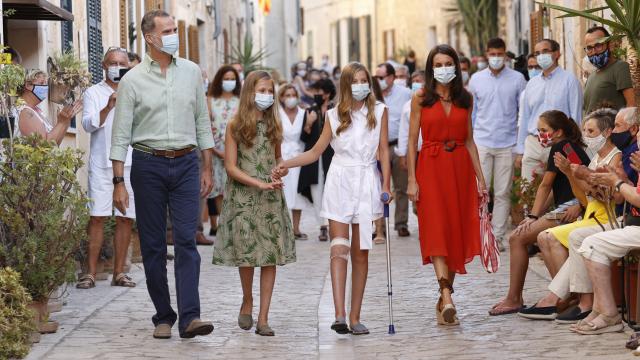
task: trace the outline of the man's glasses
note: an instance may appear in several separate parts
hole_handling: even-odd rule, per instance
[[[595,51],[599,52],[603,50],[605,48],[606,44],[607,43],[598,43],[594,45],[585,46],[584,49],[585,52],[589,53],[595,50]]]

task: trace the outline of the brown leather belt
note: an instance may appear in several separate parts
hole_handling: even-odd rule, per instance
[[[168,158],[172,159],[181,157],[186,155],[192,152],[195,148],[195,146],[190,146],[182,149],[170,150],[161,150],[155,149],[145,146],[141,144],[134,144],[132,147],[137,150],[143,152],[156,156]]]

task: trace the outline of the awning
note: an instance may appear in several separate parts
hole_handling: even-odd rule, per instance
[[[42,20],[65,21],[73,21],[74,17],[73,14],[53,4],[46,0],[2,0],[3,8],[4,11],[11,9],[15,10],[14,14],[6,18],[9,20]]]

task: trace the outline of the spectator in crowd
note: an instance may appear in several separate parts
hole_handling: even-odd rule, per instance
[[[579,304],[568,308],[562,312],[558,307],[558,314],[554,321],[562,324],[575,323],[590,315],[593,303],[593,289],[585,267],[583,257],[577,252],[585,238],[600,232],[613,229],[608,222],[597,225],[576,229],[570,233],[569,240],[568,257],[550,284],[548,294],[537,302],[538,306],[552,306],[562,301],[567,304],[571,294],[577,294],[579,298]],[[640,122],[636,108],[622,108],[616,116],[614,131],[611,136],[612,141],[622,152],[622,165],[625,172],[617,171],[617,175],[626,182],[635,184],[638,179],[638,172],[632,168],[631,154],[638,150],[636,139]],[[640,214],[636,207],[632,207],[628,212],[632,220]],[[640,224],[640,222],[629,221],[624,224]],[[620,195],[616,193],[616,200],[623,200]]]
[[[306,60],[307,69],[313,69],[315,68],[314,64],[314,60],[312,56],[308,56]]]
[[[282,134],[283,138],[281,146],[282,159],[287,160],[299,155],[304,151],[305,144],[301,139],[306,111],[299,106],[300,100],[296,88],[289,83],[279,88],[278,97],[281,106],[279,109],[282,126]],[[303,195],[298,192],[298,186],[301,167],[295,167],[290,169],[287,175],[282,178],[284,195],[288,208],[292,211],[293,232],[296,240],[308,240],[308,235],[301,232],[300,227],[300,222],[302,210],[307,208],[308,201]]]
[[[331,77],[329,73],[324,70],[320,70],[320,78],[323,79],[329,79]]]
[[[244,81],[244,77],[245,77],[243,65],[239,63],[234,63],[230,64],[236,71],[237,72],[241,83]]]
[[[558,154],[571,157],[573,164],[586,164],[590,162],[589,158],[583,149],[585,145],[582,138],[582,133],[578,125],[566,116],[563,112],[556,110],[550,110],[539,115],[537,136],[543,148],[551,147],[549,157],[542,181],[537,190],[534,203],[530,212],[525,220],[521,222],[511,235],[509,239],[510,266],[508,294],[493,307],[488,314],[495,316],[515,313],[521,310],[524,304],[522,294],[529,261],[527,246],[534,243],[539,233],[547,229],[563,223],[569,223],[575,221],[582,212],[581,208],[572,191],[569,178],[555,166],[554,157]],[[556,210],[546,213],[548,196],[552,196]]]
[[[558,226],[542,231],[538,236],[537,241],[543,256],[545,264],[553,279],[568,258],[569,236],[573,231],[609,223],[614,220],[608,218],[611,213],[607,208],[611,206],[598,198],[590,196],[598,191],[576,171],[572,169],[572,163],[568,156],[555,155],[555,164],[569,179],[573,193],[585,209],[583,218],[571,223]],[[615,168],[620,167],[621,151],[612,143],[610,136],[614,127],[615,110],[605,108],[594,111],[586,117],[583,126],[583,137],[588,149],[595,153],[588,167],[590,171],[609,166]],[[559,304],[546,298],[530,307],[520,310],[519,315],[526,318],[554,320],[557,316]],[[590,300],[586,301],[585,309],[590,306]]]
[[[395,79],[395,69],[388,63],[381,63],[376,70],[376,78],[380,86],[384,99],[384,103],[388,106],[389,130],[388,134],[389,146],[392,150],[397,144],[402,110],[407,101],[411,101],[411,92],[408,88],[399,86],[394,83]],[[407,225],[408,219],[408,198],[406,194],[407,186],[407,170],[402,169],[399,158],[393,151],[391,155],[392,167],[392,174],[394,193],[394,197],[396,201],[395,216],[395,229],[401,237],[411,236]]]
[[[33,69],[27,72],[23,86],[19,87],[18,94],[24,103],[16,107],[15,111],[18,117],[14,132],[14,137],[29,136],[35,133],[38,134],[45,139],[55,141],[59,146],[65,136],[73,118],[82,108],[82,100],[79,100],[72,104],[65,106],[58,112],[56,126],[52,126],[39,105],[47,99],[49,91],[46,73],[37,69]]]
[[[166,213],[169,206],[172,219],[175,248],[175,266],[180,337],[187,338],[210,334],[213,330],[212,322],[200,320],[199,280],[200,268],[200,256],[196,246],[195,237],[199,216],[199,196],[206,197],[212,189],[211,150],[214,146],[200,69],[196,64],[173,55],[178,51],[179,41],[175,19],[163,10],[154,10],[145,14],[141,22],[142,33],[149,51],[140,65],[133,68],[120,82],[115,114],[110,158],[113,162],[114,204],[125,216],[128,206],[128,192],[123,185],[124,165],[129,144],[133,147],[131,181],[135,195],[137,223],[148,290],[156,310],[152,320],[155,327],[153,337],[164,339],[171,338],[171,329],[178,317],[171,305],[166,266]],[[198,145],[202,153],[202,170],[195,150]],[[165,74],[173,78],[168,86]]]
[[[589,29],[585,36],[585,51],[591,63],[596,67],[596,71],[591,74],[586,83],[584,93],[584,107],[587,114],[601,106],[604,102],[613,104],[615,109],[619,109],[625,107],[636,106],[635,101],[633,87],[628,63],[617,59],[613,52],[614,46],[610,41],[610,34],[603,26],[596,26]]]
[[[540,75],[542,73],[542,69],[538,63],[535,55],[530,53],[527,57],[527,80],[529,81],[536,76]]]
[[[416,70],[416,55],[414,50],[410,49],[408,52],[406,57],[404,61],[404,65],[408,67],[409,76],[410,75],[412,75]]]
[[[405,65],[398,65],[398,66],[394,68],[396,73],[396,77],[394,81],[394,84],[399,86],[402,87],[407,87],[408,89],[409,78],[409,74],[408,67]]]
[[[470,79],[470,75],[471,63],[469,59],[467,57],[461,56],[460,59],[460,64],[462,75],[463,85],[464,83],[465,88],[467,87]]]
[[[398,138],[398,143],[394,150],[395,155],[399,157],[399,164],[402,169],[407,169],[407,152],[409,132],[410,123],[411,101],[409,101],[403,106]],[[425,73],[421,69],[412,74],[411,79],[411,84],[412,94],[415,94],[419,90],[423,88],[425,80]],[[418,152],[422,144],[422,136],[419,132],[418,139]]]
[[[537,138],[537,124],[540,114],[548,110],[558,110],[563,112],[580,126],[582,117],[582,89],[578,80],[573,74],[561,68],[558,63],[560,56],[560,45],[553,39],[543,39],[535,45],[534,50],[535,61],[542,70],[541,76],[533,76],[527,84],[523,94],[522,107],[520,113],[520,123],[518,134],[517,144],[514,151],[516,155],[515,166],[522,169],[522,177],[530,182],[535,174],[539,176],[543,173],[549,153],[549,148],[543,148]]]
[[[624,326],[615,301],[611,278],[611,263],[625,256],[632,250],[640,248],[640,219],[637,210],[640,205],[640,189],[622,176],[613,168],[608,168],[608,172],[593,174],[594,182],[609,187],[636,209],[627,220],[624,228],[595,234],[586,238],[578,250],[579,254],[583,256],[586,268],[594,290],[594,297],[593,310],[590,315],[576,325],[573,330],[579,334],[588,335],[622,331]],[[632,156],[633,169],[640,172],[640,153],[636,152]]]
[[[335,84],[335,82],[339,82],[339,81],[341,74],[341,69],[339,66],[335,66],[332,72],[332,80],[333,80]]]
[[[109,156],[118,85],[121,78],[121,71],[130,67],[126,49],[114,47],[108,49],[103,58],[102,66],[106,76],[104,80],[89,88],[84,94],[82,124],[84,129],[91,134],[89,168],[89,197],[92,201],[90,205],[90,219],[88,227],[89,242],[87,263],[88,271],[75,286],[81,289],[87,289],[95,287],[97,264],[104,238],[104,227],[106,220],[114,214],[114,210],[112,198],[114,185],[112,181],[113,173]],[[129,201],[130,207],[125,215],[115,208],[114,260],[112,286],[135,287],[135,282],[123,271],[129,246],[135,211],[134,200],[130,182],[131,158],[132,149],[128,148],[124,170],[125,185],[129,193]]]
[[[326,72],[327,74],[331,74],[334,68],[332,64],[330,62],[329,57],[326,53],[322,56],[322,60],[320,70],[322,70]]]
[[[480,55],[476,57],[476,71],[480,71],[485,69],[488,65],[487,59],[484,55]]]
[[[208,212],[211,226],[209,235],[214,237],[217,233],[218,223],[217,218],[222,207],[224,192],[227,180],[227,174],[224,163],[225,155],[225,151],[224,142],[227,126],[237,112],[240,100],[239,99],[242,85],[240,79],[239,74],[235,68],[228,65],[224,65],[218,69],[207,91],[207,103],[215,145],[212,149],[213,155],[212,159],[213,181],[213,187],[211,192],[208,196],[207,203]]]
[[[133,52],[128,52],[129,68],[131,68],[137,65],[141,62],[141,59],[139,55]]]
[[[292,84],[300,95],[301,101],[307,106],[311,105],[313,101],[313,94],[308,88],[311,83],[309,80],[310,75],[308,72],[308,68],[306,62],[298,62],[294,67],[292,77],[293,79]]]
[[[320,230],[319,241],[325,241],[329,240],[328,231],[328,227],[325,219],[320,216],[322,205],[323,192],[325,181],[331,162],[334,152],[330,144],[317,161],[301,167],[297,188],[297,192],[309,200],[313,205],[320,224]],[[336,88],[332,80],[324,79],[313,84],[310,89],[314,95],[314,105],[309,108],[305,114],[302,130],[300,138],[304,144],[304,151],[308,151],[314,147],[318,140],[325,125],[326,116],[326,112],[330,109],[334,107],[333,101],[336,95]]]
[[[471,79],[468,88],[473,97],[474,138],[476,142],[484,175],[489,184],[493,184],[494,197],[493,216],[492,222],[495,234],[500,250],[504,250],[503,240],[506,234],[508,217],[510,213],[510,197],[512,184],[513,160],[512,152],[517,139],[518,108],[520,96],[526,85],[525,77],[505,65],[505,56],[506,46],[503,40],[499,38],[495,38],[488,41],[486,54],[489,60],[489,68],[475,73]]]

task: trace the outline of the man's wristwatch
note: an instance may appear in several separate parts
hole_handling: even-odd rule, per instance
[[[616,182],[615,188],[616,192],[620,192],[620,189],[622,185],[626,183],[625,181],[621,180],[620,181],[619,180],[617,184]]]
[[[117,177],[113,177],[113,184],[115,185],[119,183],[121,183],[125,181],[124,177],[120,177],[116,176]]]

